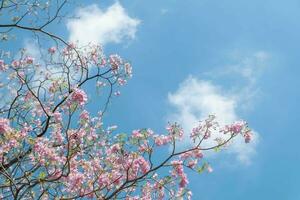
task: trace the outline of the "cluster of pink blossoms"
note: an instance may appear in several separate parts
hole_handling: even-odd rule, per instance
[[[87,100],[87,96],[86,94],[83,90],[76,88],[75,88],[71,96],[72,103],[73,102],[75,102],[82,106],[86,103],[88,99]]]
[[[26,137],[29,130],[30,132],[31,128],[25,122],[22,129],[18,131],[14,129],[10,126],[10,122],[8,119],[4,118],[0,118],[0,160],[5,160],[8,158],[3,156],[5,155],[9,155],[9,153],[14,151],[18,150],[21,145],[23,141]]]
[[[83,89],[83,82],[94,78],[97,87],[111,87],[112,94],[120,95],[119,91],[112,87],[125,85],[132,72],[131,64],[117,55],[110,56],[106,60],[99,46],[94,46],[90,49],[81,51],[73,43],[63,50],[62,59],[56,62],[53,55],[60,52],[54,47],[48,48],[49,64],[50,68],[62,62],[63,70],[51,71],[41,72],[39,79],[32,83],[26,83],[29,79],[23,78],[34,76],[26,74],[34,71],[34,58],[26,55],[19,60],[14,60],[10,65],[6,65],[4,61],[0,59],[0,70],[12,66],[17,73],[10,74],[10,79],[15,81],[17,87],[23,84],[20,90],[13,94],[17,97],[11,108],[10,119],[0,118],[0,158],[6,166],[17,155],[23,156],[19,163],[11,165],[17,168],[21,166],[17,174],[16,183],[20,184],[30,182],[29,186],[36,184],[33,189],[27,189],[36,192],[45,199],[53,197],[46,197],[38,193],[46,188],[51,188],[58,191],[57,198],[67,198],[71,199],[86,198],[102,199],[117,198],[150,200],[155,199],[162,200],[168,198],[173,199],[185,197],[191,199],[191,193],[188,189],[188,178],[184,170],[203,171],[212,172],[212,168],[204,160],[205,151],[200,141],[213,137],[215,131],[219,131],[229,138],[241,135],[245,138],[245,142],[249,142],[251,138],[251,133],[245,122],[237,122],[220,129],[212,116],[193,129],[190,138],[193,142],[190,147],[180,151],[176,148],[178,143],[186,136],[179,124],[169,124],[166,128],[165,134],[156,134],[150,129],[140,129],[132,131],[132,135],[124,134],[117,134],[117,126],[103,127],[103,112],[97,117],[92,117],[85,107],[88,100],[87,95]],[[162,161],[153,157],[159,153],[167,158],[161,157]],[[23,173],[23,169],[28,169],[31,173]],[[29,194],[23,198],[31,198]],[[76,53],[81,54],[80,59]],[[81,77],[77,75],[82,71]],[[67,76],[70,80],[64,80]],[[171,147],[164,148],[160,146]]]
[[[179,156],[179,157],[183,162],[187,162],[186,166],[190,168],[194,168],[197,164],[199,159],[203,158],[203,155],[200,149],[194,149],[196,150],[189,151],[184,153]]]
[[[184,172],[183,166],[183,162],[178,160],[175,160],[170,163],[173,165],[173,171],[171,172],[172,176],[177,177],[177,175],[180,179],[180,183],[179,184],[180,188],[185,188],[189,182],[188,181],[187,175]]]
[[[74,52],[72,51],[76,49],[76,45],[73,43],[69,43],[66,48],[63,49],[63,52],[62,52],[64,56],[68,56],[73,55]],[[48,48],[48,52],[51,54],[53,54],[53,53],[52,53],[54,49],[50,49],[53,48],[52,46],[49,50]],[[55,54],[56,48],[54,52]]]
[[[52,144],[47,139],[39,138],[40,139],[36,139],[33,149],[34,155],[31,156],[32,161],[35,162],[44,166],[46,165],[53,164],[58,166],[62,165],[66,162],[66,158],[64,156],[60,155],[62,148],[53,148]]]
[[[119,66],[123,63],[122,58],[118,55],[114,54],[116,55],[111,55],[109,58],[109,62],[113,70],[118,70]]]
[[[172,141],[172,136],[170,135],[158,135],[160,136],[156,136],[155,139],[155,144],[158,146],[160,146],[168,144]]]
[[[244,138],[246,143],[249,143],[251,140],[252,135],[251,131],[247,128],[245,128],[247,124],[246,122],[242,121],[238,121],[232,124],[233,125],[228,125],[223,128],[223,130],[221,130],[224,134],[229,133],[237,134],[241,133]]]
[[[90,55],[91,59],[96,66],[100,67],[104,67],[107,63],[105,56],[104,54],[103,56],[103,51],[101,46],[100,45],[96,45],[92,47],[90,51]]]
[[[62,122],[62,114],[59,112],[54,112],[53,115],[54,118],[56,123],[58,123]]]
[[[219,124],[215,121],[215,116],[211,115],[208,119],[199,123],[198,126],[194,127],[191,132],[190,137],[194,142],[203,137],[203,139],[208,139],[212,137],[213,133],[217,130],[225,135],[228,133],[232,136],[231,137],[235,136],[238,134],[242,135],[244,138],[246,143],[249,143],[251,139],[252,134],[250,129],[247,127],[247,123],[243,121],[239,121],[232,123],[234,124],[227,125],[222,128],[219,128]]]
[[[176,124],[169,124],[166,128],[167,132],[168,130],[168,135],[155,135],[155,144],[158,146],[167,145],[165,144],[170,144],[174,139],[174,138],[178,139],[182,139],[184,134],[183,130],[179,125],[175,123]]]
[[[11,128],[9,124],[9,120],[4,118],[0,118],[0,134],[3,134],[7,132],[11,131]]]
[[[53,54],[56,52],[56,48],[55,47],[51,47],[48,49],[48,53]]]
[[[27,64],[33,64],[34,60],[34,58],[30,56],[26,56],[28,57],[25,57],[24,62]]]
[[[82,122],[87,122],[88,121],[90,117],[89,116],[89,112],[85,110],[83,110],[80,115],[80,120],[84,121]]]
[[[9,65],[5,64],[4,60],[0,59],[0,71],[3,71],[7,70],[8,66]]]
[[[34,63],[34,58],[30,56],[26,56],[26,57],[20,60],[14,60],[11,62],[11,66],[14,68],[19,68],[27,66],[25,65],[30,65]],[[2,66],[0,61],[0,68],[2,71],[6,71],[4,70],[8,69],[8,65],[6,65],[5,66],[4,61],[1,62],[3,63]]]
[[[172,135],[176,138],[181,139],[183,138],[184,132],[181,126],[176,123],[174,124],[169,124],[166,128],[166,129],[170,135]]]
[[[146,174],[149,171],[150,167],[149,162],[145,160],[145,158],[141,156],[139,156],[136,158],[135,159],[133,155],[132,159],[130,156],[128,162],[126,164],[127,168],[131,170],[128,171],[130,171],[129,180],[132,180],[138,177],[138,173],[141,172],[142,174]]]

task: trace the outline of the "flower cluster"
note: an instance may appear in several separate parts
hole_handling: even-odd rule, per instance
[[[56,52],[56,48],[55,47],[51,47],[48,49],[48,53],[53,54]]]
[[[247,127],[247,123],[243,121],[238,121],[230,125],[225,126],[221,131],[222,132],[225,134],[230,133],[235,134],[239,134],[243,135],[245,142],[248,143],[250,142],[252,135],[251,130]]]
[[[187,186],[188,182],[187,176],[184,172],[183,166],[183,162],[179,160],[175,160],[170,163],[173,165],[173,171],[171,172],[172,176],[177,177],[177,175],[180,179],[180,183],[179,184],[180,188],[185,188]]]
[[[8,132],[11,131],[11,128],[9,124],[9,120],[4,118],[0,118],[0,134],[3,134]]]
[[[75,88],[71,96],[71,101],[77,103],[82,106],[86,103],[88,99],[86,94],[83,90],[76,88]]]
[[[5,183],[0,183],[0,193],[9,193],[11,188],[16,187],[8,184],[15,184],[20,190],[20,194],[24,193],[23,197],[29,199],[41,197],[48,199],[54,190],[53,198],[64,199],[92,198],[97,199],[124,198],[129,200],[134,199],[150,200],[155,199],[179,199],[185,197],[190,200],[192,194],[188,189],[189,181],[185,170],[191,170],[199,172],[205,171],[212,172],[211,166],[205,162],[205,151],[216,147],[204,148],[202,142],[214,137],[217,132],[229,138],[218,143],[218,148],[237,136],[243,136],[247,144],[251,139],[251,133],[245,122],[236,122],[221,128],[212,115],[193,128],[189,138],[178,123],[169,123],[163,134],[157,134],[152,129],[146,128],[133,130],[131,134],[120,133],[116,125],[107,126],[103,125],[103,117],[113,95],[117,96],[121,94],[118,87],[125,86],[132,73],[131,64],[115,54],[105,58],[101,47],[96,45],[85,48],[79,48],[74,44],[70,44],[61,51],[55,47],[48,48],[48,60],[44,62],[48,66],[36,68],[35,59],[24,52],[20,59],[15,59],[9,62],[0,59],[0,69],[3,73],[7,73],[8,81],[2,92],[7,91],[12,91],[7,101],[8,107],[4,109],[0,119],[0,159],[7,172],[16,171],[8,175]],[[94,116],[87,110],[88,98],[84,84],[94,81],[97,90],[107,87],[110,92],[101,112]],[[183,140],[191,139],[191,146],[179,150],[176,145]],[[20,88],[15,91],[11,88]],[[18,180],[13,183],[10,180]],[[161,158],[155,157],[159,154]]]
[[[0,59],[0,71],[6,71],[8,67],[7,63],[6,65],[4,61],[5,60]]]

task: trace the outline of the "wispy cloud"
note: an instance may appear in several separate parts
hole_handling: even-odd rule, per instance
[[[251,86],[256,84],[256,82],[260,77],[266,69],[268,66],[271,56],[268,52],[264,51],[257,51],[253,53],[247,54],[245,56],[245,53],[238,51],[232,51],[230,54],[231,64],[216,68],[210,71],[205,73],[206,74],[212,77],[217,77],[215,78],[223,77],[228,78],[235,77],[240,79],[238,80],[244,79],[248,86],[251,85]]]
[[[95,43],[104,45],[108,43],[119,43],[127,39],[131,39],[135,38],[136,31],[139,24],[140,24],[140,20],[135,18],[131,18],[126,11],[118,1],[105,10],[103,10],[96,5],[95,4],[79,9],[76,14],[76,18],[70,19],[67,23],[67,27],[69,31],[70,35],[69,40],[73,42],[77,42],[81,45],[85,45],[89,43]]]
[[[169,11],[170,10],[166,8],[162,8],[160,11],[161,14],[164,15],[168,13]]]
[[[221,125],[224,125],[241,119],[238,112],[243,108],[239,105],[246,104],[253,99],[250,97],[245,97],[246,93],[257,88],[257,80],[263,71],[269,57],[269,54],[263,51],[253,52],[250,56],[241,56],[236,64],[220,68],[207,73],[205,74],[210,74],[211,79],[222,76],[223,80],[226,81],[226,78],[232,78],[232,76],[239,76],[240,80],[239,86],[234,85],[225,88],[216,84],[210,80],[205,80],[190,76],[180,84],[179,88],[174,93],[169,93],[168,98],[169,103],[176,109],[168,116],[168,120],[181,123],[186,132],[186,138],[181,145],[187,145],[187,139],[189,136],[189,132],[197,123],[200,119],[204,119],[210,114],[215,114]],[[250,164],[252,157],[255,153],[256,146],[258,142],[259,134],[254,131],[253,141],[249,144],[245,144],[243,138],[237,138],[231,145],[231,146],[227,152],[233,155],[244,164]]]

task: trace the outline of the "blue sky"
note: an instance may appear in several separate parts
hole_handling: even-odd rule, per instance
[[[133,1],[121,1],[129,16],[140,20],[134,39],[124,41],[118,44],[106,44],[106,51],[111,52],[116,51],[132,61],[134,68],[134,76],[127,87],[122,90],[122,96],[115,100],[110,113],[111,121],[119,124],[120,129],[130,130],[139,127],[151,127],[160,132],[171,113],[177,112],[168,100],[168,93],[176,93],[181,84],[190,76],[198,80],[208,81],[214,86],[219,87],[219,93],[229,96],[239,96],[235,110],[238,117],[247,120],[252,128],[260,134],[258,144],[253,147],[256,153],[250,155],[251,163],[246,165],[235,159],[236,154],[221,155],[211,160],[215,173],[197,176],[193,175],[190,181],[191,187],[194,192],[194,199],[212,200],[219,199],[281,199],[291,200],[300,199],[299,185],[300,173],[300,151],[298,147],[299,133],[297,126],[299,119],[300,110],[299,106],[300,98],[299,86],[300,64],[299,56],[300,30],[300,1],[242,1],[238,0],[222,1],[208,0],[200,1],[191,0],[183,1]],[[249,67],[253,72],[247,79],[237,72]],[[257,59],[255,55],[263,52],[266,57],[261,60]],[[111,6],[110,2],[101,6]],[[247,80],[252,78],[256,80]]]
[[[253,1],[233,0],[224,1],[210,0],[173,0],[157,1],[125,0],[118,3],[114,1],[86,1],[81,10],[73,10],[77,15],[86,16],[87,22],[95,26],[82,27],[80,20],[69,20],[63,33],[66,37],[86,40],[87,36],[97,42],[102,42],[106,53],[117,53],[130,60],[134,68],[134,75],[127,86],[121,90],[122,95],[114,99],[106,119],[106,124],[117,124],[120,131],[130,131],[137,128],[148,127],[152,128],[157,132],[163,131],[167,121],[180,121],[187,130],[193,125],[195,118],[201,118],[211,112],[216,113],[223,123],[240,118],[246,120],[255,131],[257,136],[254,143],[246,146],[239,142],[235,143],[231,151],[209,158],[214,169],[213,173],[200,175],[190,174],[190,186],[196,199],[206,200],[241,199],[254,199],[293,200],[300,199],[299,185],[300,181],[300,151],[297,146],[300,136],[298,131],[300,92],[300,62],[299,57],[300,45],[300,2],[291,0],[282,1],[278,0]]]

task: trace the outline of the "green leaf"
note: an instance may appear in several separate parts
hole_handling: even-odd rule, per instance
[[[219,147],[215,147],[214,150],[216,152],[220,152],[221,150],[221,148]]]
[[[198,167],[196,170],[200,175],[204,170],[203,165],[202,167]]]
[[[206,162],[201,166],[200,165],[197,169],[196,167],[196,171],[200,174],[204,172],[208,165]]]
[[[172,179],[172,177],[170,176],[166,176],[164,179],[164,184],[165,184],[169,183]]]
[[[139,143],[138,144],[138,139],[134,138],[131,138],[129,142],[130,142],[130,144],[134,145],[138,145]]]
[[[125,142],[127,138],[127,134],[125,133],[121,133],[117,135],[117,138],[119,142]]]
[[[35,144],[35,139],[34,139],[30,137],[30,138],[27,139],[28,143],[28,144],[32,145]]]
[[[40,179],[44,179],[46,177],[46,173],[44,172],[40,172],[38,178]]]

